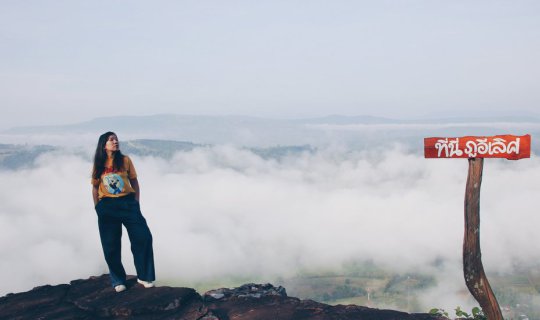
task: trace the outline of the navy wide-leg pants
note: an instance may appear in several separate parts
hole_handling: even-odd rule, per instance
[[[145,219],[140,210],[139,202],[135,200],[133,195],[123,197],[115,198],[102,198],[96,206],[100,236],[104,254],[109,269],[112,285],[113,287],[121,284],[125,284],[126,278],[126,274],[121,261],[121,248],[122,224],[126,227],[131,244],[131,249],[138,278],[145,281],[155,281],[155,273],[153,255],[152,236]]]

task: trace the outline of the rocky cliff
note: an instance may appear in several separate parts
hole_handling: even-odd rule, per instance
[[[35,288],[27,292],[12,294],[0,298],[0,319],[153,319],[218,320],[258,320],[345,319],[368,320],[433,320],[439,318],[424,314],[410,314],[396,311],[375,309],[353,305],[345,305],[332,306],[312,301],[288,297],[284,288],[270,285],[247,284],[235,289],[216,289],[201,295],[191,288],[161,287],[146,289],[136,283],[135,278],[130,277],[127,291],[116,293],[109,285],[108,274],[83,280],[75,280],[70,283],[53,286],[48,285]]]

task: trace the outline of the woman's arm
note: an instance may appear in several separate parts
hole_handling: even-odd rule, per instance
[[[140,189],[139,185],[138,180],[137,178],[132,178],[134,179],[129,179],[132,187],[135,191],[135,200],[139,202],[140,196]]]
[[[95,207],[99,201],[98,190],[99,186],[93,186],[92,189],[92,193],[94,204]]]

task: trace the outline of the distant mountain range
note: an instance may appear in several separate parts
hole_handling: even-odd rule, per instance
[[[42,154],[56,150],[56,148],[52,146],[42,145],[34,146],[22,145],[0,144],[0,169],[11,169],[11,170],[28,167],[33,163],[36,158]]]
[[[0,170],[14,170],[33,167],[36,159],[43,154],[50,152],[61,151],[74,153],[91,160],[89,155],[79,150],[68,150],[53,146],[47,145],[40,145],[34,146],[28,145],[0,144]],[[178,152],[188,152],[198,148],[203,148],[212,147],[208,145],[195,144],[190,142],[163,140],[140,139],[126,141],[121,144],[122,151],[126,154],[130,155],[159,157],[169,159]],[[264,148],[244,148],[265,159],[272,159],[279,160],[284,157],[298,155],[304,153],[312,153],[317,150],[308,145],[301,146],[279,146]]]
[[[102,117],[79,123],[66,125],[44,126],[27,126],[15,127],[1,132],[7,134],[54,133],[104,132],[113,128],[117,131],[152,131],[156,130],[168,132],[182,131],[194,127],[213,127],[214,129],[248,127],[288,127],[312,125],[352,125],[356,124],[363,125],[386,125],[391,124],[400,125],[410,125],[414,124],[423,125],[445,124],[512,123],[540,123],[540,119],[535,117],[516,116],[506,117],[467,118],[463,117],[407,120],[400,120],[370,116],[353,116],[331,115],[324,117],[296,119],[276,119],[239,116],[206,116],[192,115],[161,114],[148,116],[124,116]]]
[[[349,116],[331,115],[326,117],[298,119],[273,119],[239,116],[208,116],[164,114],[148,116],[121,116],[97,118],[89,121],[67,125],[19,127],[0,132],[0,143],[15,144],[27,143],[47,145],[65,145],[66,141],[78,143],[82,146],[94,145],[101,133],[114,130],[119,136],[121,141],[134,140],[186,141],[195,145],[205,145],[228,144],[255,149],[282,146],[309,146],[316,148],[339,145],[354,149],[361,149],[397,144],[403,144],[415,150],[422,150],[424,137],[451,137],[469,135],[532,134],[532,152],[540,152],[540,146],[536,141],[535,137],[540,135],[540,119],[532,117],[450,118],[414,120],[399,120],[369,116]],[[175,150],[179,146],[171,142],[169,147]]]

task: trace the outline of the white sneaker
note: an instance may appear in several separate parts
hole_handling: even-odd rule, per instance
[[[114,287],[115,291],[117,292],[121,292],[126,290],[126,286],[124,285],[118,285]]]
[[[150,282],[145,281],[138,279],[137,282],[142,285],[146,288],[151,288],[155,286],[153,282],[150,281]]]

